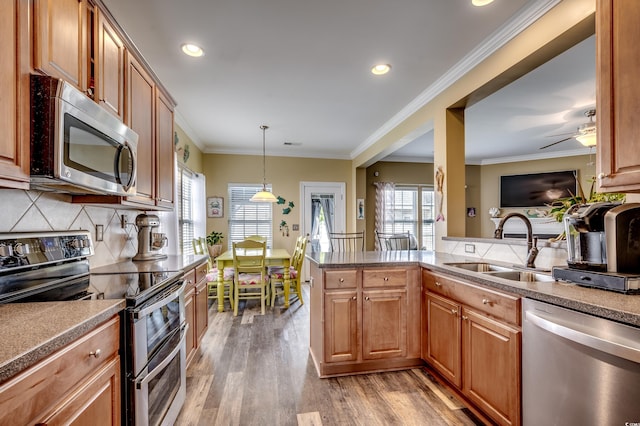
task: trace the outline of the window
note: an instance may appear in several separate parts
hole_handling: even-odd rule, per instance
[[[193,207],[192,201],[193,197],[193,184],[192,180],[193,174],[188,170],[183,167],[179,167],[178,180],[178,199],[179,231],[180,235],[181,251],[183,255],[190,255],[194,254],[192,242],[195,234],[194,232]]]
[[[251,202],[250,199],[254,194],[262,190],[262,185],[250,184],[229,184],[228,188],[229,194],[229,238],[227,239],[229,249],[232,247],[232,243],[244,240],[246,236],[255,235],[260,235],[267,238],[267,247],[272,247],[272,207],[271,203],[259,203]],[[269,186],[266,187],[270,190]]]
[[[392,207],[391,205],[393,221],[384,223],[384,233],[397,233],[409,231],[412,235],[416,236],[419,248],[423,248],[427,250],[433,250],[434,244],[434,194],[432,186],[416,185],[396,185],[394,192],[394,202]]]
[[[180,250],[183,255],[192,255],[194,254],[192,241],[194,237],[204,237],[206,225],[205,210],[205,193],[204,176],[200,174],[196,174],[180,164],[178,167],[178,189],[177,187],[179,238]]]

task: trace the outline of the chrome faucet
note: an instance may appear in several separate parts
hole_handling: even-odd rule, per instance
[[[499,239],[503,239],[503,227],[506,221],[513,217],[517,217],[523,220],[527,228],[527,253],[526,266],[530,268],[535,268],[535,259],[539,251],[537,247],[537,237],[533,237],[532,226],[530,220],[523,214],[514,212],[508,214],[501,219],[494,233],[494,238]]]

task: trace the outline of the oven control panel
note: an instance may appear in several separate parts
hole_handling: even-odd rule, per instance
[[[66,231],[64,232],[18,233],[0,234],[0,270],[4,270],[52,263],[74,259],[80,259],[93,255],[93,248],[90,231]]]

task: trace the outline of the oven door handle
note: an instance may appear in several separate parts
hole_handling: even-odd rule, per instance
[[[146,385],[162,371],[174,358],[179,351],[184,347],[184,343],[189,326],[187,322],[183,328],[181,337],[179,342],[169,355],[165,357],[165,359],[150,372],[142,378],[136,380],[136,389],[142,389]]]
[[[167,304],[167,300],[172,300],[181,295],[184,291],[186,287],[186,280],[183,280],[179,288],[169,294],[165,294],[160,300],[147,306],[143,306],[139,308],[132,310],[133,319],[138,320],[145,317],[150,313],[159,308]]]

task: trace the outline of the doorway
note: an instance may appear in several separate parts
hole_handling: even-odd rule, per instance
[[[301,182],[301,231],[301,235],[309,235],[308,250],[317,251],[330,251],[328,232],[345,232],[346,222],[345,183],[337,182]],[[305,262],[305,271],[304,276],[308,276],[308,266]]]

